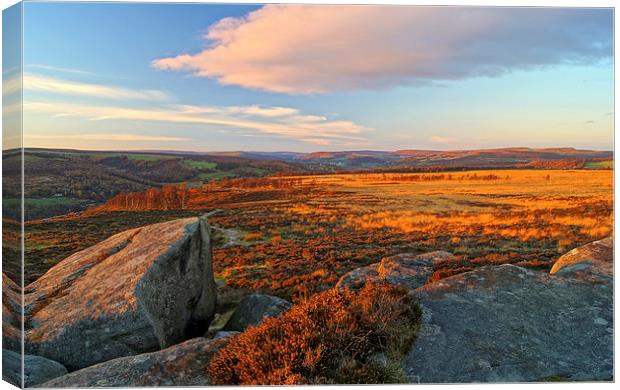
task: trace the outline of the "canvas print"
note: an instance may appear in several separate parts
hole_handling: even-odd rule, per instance
[[[18,387],[63,388],[166,386],[497,383],[613,381],[613,172],[614,107],[613,8],[168,3],[24,1],[3,10],[2,297],[2,379]]]

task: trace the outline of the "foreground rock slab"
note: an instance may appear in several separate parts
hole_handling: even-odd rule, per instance
[[[415,290],[423,312],[423,321],[417,341],[403,361],[409,381],[423,383],[508,382],[541,381],[551,377],[569,380],[610,380],[613,374],[613,285],[575,277],[548,274],[511,265],[488,267],[447,278]]]
[[[233,331],[240,332],[251,326],[257,325],[262,322],[265,318],[277,316],[287,310],[291,307],[291,303],[281,298],[273,296],[260,294],[252,294],[243,298],[222,330],[227,331]]]
[[[596,241],[574,249],[559,258],[554,264],[549,273],[553,274],[573,273],[590,274],[596,276],[613,278],[613,238],[609,237],[604,239]]]
[[[211,359],[228,341],[224,338],[214,340],[198,337],[160,351],[115,359],[82,369],[44,383],[41,387],[49,388],[60,387],[128,387],[147,386],[151,387],[160,386],[207,386],[212,384],[207,372],[207,368]]]
[[[353,290],[361,289],[367,281],[379,282],[383,282],[394,285],[400,285],[410,289],[414,289],[424,285],[433,273],[433,265],[441,262],[453,260],[454,256],[451,253],[443,251],[436,251],[417,255],[405,253],[383,258],[380,262],[364,267],[358,268],[342,276],[338,282],[335,288],[347,288]]]
[[[205,219],[188,218],[143,227],[122,232],[102,242],[65,259],[51,269],[39,279],[25,288],[25,304],[26,353],[47,357],[63,364],[71,371],[119,357],[139,354],[164,348],[190,338],[203,335],[214,314],[216,292],[212,272],[209,227]]]
[[[59,363],[43,357],[30,355],[24,355],[24,376],[23,387],[32,387],[60,376],[67,374],[67,369]],[[22,387],[22,376],[21,355],[12,351],[2,349],[2,375],[4,380],[18,387]]]
[[[3,348],[9,349],[15,351],[21,351],[21,301],[22,289],[4,273],[2,273],[2,328]]]

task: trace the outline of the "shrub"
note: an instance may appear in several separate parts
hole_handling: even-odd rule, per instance
[[[367,284],[361,291],[355,292],[332,289],[317,294],[295,306],[279,317],[266,319],[263,323],[231,338],[230,342],[212,359],[208,372],[214,384],[239,385],[279,385],[333,383],[387,383],[402,382],[405,378],[398,361],[414,340],[419,325],[420,313],[419,307],[413,302],[404,289],[390,286]],[[384,360],[376,357],[384,355]]]
[[[262,239],[262,234],[260,233],[248,233],[244,235],[243,234],[243,239],[247,241],[254,241]]]

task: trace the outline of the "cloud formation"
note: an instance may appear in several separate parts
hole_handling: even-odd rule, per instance
[[[159,101],[167,100],[171,98],[164,92],[157,90],[139,90],[101,84],[87,83],[56,78],[28,73],[24,73],[23,78],[23,87],[25,90],[49,92],[59,94],[77,95],[111,99],[129,99]]]
[[[197,76],[213,78],[225,85],[235,85],[251,89],[293,94],[325,93],[330,91],[383,88],[405,84],[426,83],[438,80],[452,80],[478,76],[495,76],[514,70],[566,63],[588,63],[612,57],[613,13],[610,9],[429,7],[268,5],[241,18],[225,18],[210,27],[204,37],[206,46],[203,51],[154,60],[151,65],[159,70],[188,71]]]
[[[45,113],[57,117],[76,117],[94,121],[109,120],[129,120],[168,123],[205,125],[210,128],[224,128],[242,133],[241,135],[269,135],[287,138],[315,144],[327,145],[337,141],[350,143],[365,140],[363,133],[370,130],[351,121],[331,120],[321,116],[305,115],[293,108],[282,107],[242,106],[221,107],[217,106],[169,105],[161,107],[131,108],[116,106],[91,105],[65,102],[24,101],[24,113]]]
[[[435,135],[429,138],[429,141],[433,143],[442,144],[449,144],[456,143],[457,139],[453,137],[447,137]]]
[[[64,134],[66,135],[58,134],[51,135],[41,134],[32,134],[28,133],[25,137],[33,139],[52,139],[56,140],[64,138],[67,139],[106,141],[121,141],[125,142],[144,141],[159,141],[163,142],[180,141],[191,141],[191,138],[160,136],[153,136],[138,134],[101,133],[93,134]]]

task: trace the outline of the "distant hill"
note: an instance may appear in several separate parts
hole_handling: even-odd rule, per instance
[[[511,148],[447,151],[419,150],[379,151],[370,150],[302,153],[292,152],[247,152],[239,151],[206,153],[166,151],[83,151],[79,150],[26,148],[24,152],[25,172],[26,176],[24,192],[26,207],[26,220],[43,218],[84,210],[91,206],[102,203],[119,193],[139,192],[151,188],[160,188],[168,184],[187,183],[188,189],[209,181],[225,178],[260,177],[275,175],[324,173],[343,171],[374,170],[390,171],[443,170],[486,168],[547,169],[613,169],[613,152],[584,150],[569,148]],[[21,163],[19,150],[3,150],[3,202],[6,218],[17,218],[21,191]]]
[[[518,166],[535,162],[541,162],[563,160],[578,160],[586,162],[590,160],[613,160],[613,151],[603,151],[581,150],[573,148],[531,148],[519,147],[517,148],[506,148],[446,151],[420,150],[376,151],[371,150],[299,153],[280,152],[276,153],[232,152],[225,154],[239,153],[239,156],[249,156],[277,160],[302,163],[310,169],[319,170],[358,169],[408,167],[498,167]],[[562,164],[556,164],[559,169]],[[536,167],[535,163],[529,167]]]
[[[36,219],[65,214],[74,211],[81,211],[90,206],[102,203],[118,193],[138,191],[186,182],[188,186],[199,185],[214,179],[244,177],[261,177],[281,173],[305,173],[304,165],[277,160],[258,159],[230,156],[221,156],[193,153],[159,152],[87,151],[28,148],[24,150],[26,219]],[[3,150],[3,206],[6,218],[18,218],[19,200],[21,193],[21,162],[19,150]]]

